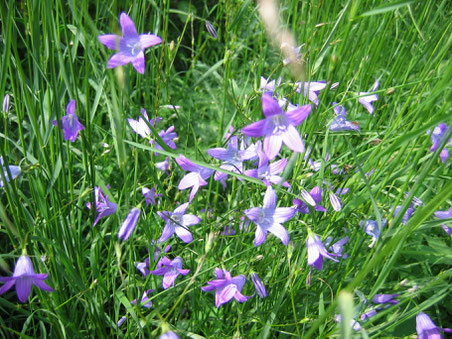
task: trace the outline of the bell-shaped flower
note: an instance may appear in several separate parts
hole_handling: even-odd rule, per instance
[[[174,285],[176,278],[181,274],[185,276],[189,273],[190,269],[182,269],[182,258],[178,257],[171,261],[169,258],[165,257],[160,260],[161,263],[160,268],[150,272],[151,274],[156,275],[164,275],[163,282],[163,288],[166,289]]]
[[[217,279],[216,280],[208,281],[206,286],[201,287],[202,291],[206,292],[211,291],[215,291],[215,304],[218,309],[222,304],[229,302],[233,298],[242,303],[248,300],[249,297],[245,296],[241,292],[246,281],[246,277],[244,275],[240,275],[233,277],[231,276],[230,272],[216,268],[215,271]]]
[[[321,270],[323,267],[323,259],[324,257],[333,261],[338,262],[338,260],[333,257],[338,255],[332,253],[328,253],[325,247],[322,242],[318,236],[310,232],[307,239],[306,243],[307,247],[307,251],[308,265],[312,267],[313,265],[317,270]]]
[[[257,169],[253,169],[245,170],[245,175],[256,178],[262,180],[268,187],[272,184],[280,184],[283,179],[279,174],[283,172],[285,168],[287,163],[287,159],[283,158],[270,164],[267,155],[258,149],[257,153],[259,157],[259,163]],[[284,181],[281,185],[285,187],[290,187],[290,183]]]
[[[138,35],[135,25],[131,18],[124,12],[120,14],[120,23],[122,31],[122,36],[111,34],[102,35],[98,36],[99,41],[108,48],[119,52],[114,54],[109,60],[106,68],[114,68],[131,62],[133,66],[139,73],[144,74],[145,68],[144,50],[147,48],[161,43],[162,39],[156,35],[150,34],[142,34]]]
[[[16,263],[14,271],[12,277],[0,277],[0,279],[4,284],[0,289],[0,295],[6,292],[15,284],[16,286],[16,293],[18,298],[21,303],[25,303],[29,297],[31,290],[33,284],[42,290],[50,292],[55,291],[43,281],[48,277],[48,274],[44,273],[37,274],[35,271],[31,260],[28,256],[22,255]]]
[[[441,339],[442,337],[440,331],[447,332],[452,332],[452,330],[448,328],[439,328],[431,319],[428,315],[423,312],[419,312],[416,317],[416,328],[418,339]]]
[[[63,136],[64,140],[69,140],[74,143],[78,135],[79,131],[84,130],[84,126],[79,122],[78,118],[75,114],[75,110],[76,102],[75,100],[71,100],[68,104],[66,108],[66,115],[62,117],[61,121],[61,125],[63,129]],[[54,126],[58,126],[57,120],[53,120],[52,123]]]
[[[155,206],[157,204],[156,199],[157,198],[162,196],[162,194],[156,194],[156,186],[153,186],[152,189],[145,187],[142,188],[142,193],[145,198],[146,205],[147,205],[151,204]]]
[[[117,209],[117,204],[108,200],[108,195],[104,195],[100,187],[96,187],[95,190],[95,207],[98,213],[97,217],[94,222],[93,226],[97,226],[96,225],[100,219],[101,218],[115,213]],[[90,202],[86,204],[86,206],[89,210],[91,208],[91,204]]]
[[[375,244],[376,242],[379,238],[381,234],[382,229],[385,227],[386,223],[386,219],[383,219],[381,225],[381,229],[378,225],[377,221],[371,220],[370,219],[366,221],[361,221],[360,224],[364,229],[365,233],[371,236],[372,237],[372,241],[370,245],[369,246],[371,249]]]
[[[143,107],[141,110],[141,116],[137,119],[139,120],[135,120],[131,118],[127,119],[129,124],[133,131],[141,136],[141,137],[146,138],[150,138],[152,134],[151,130],[148,125],[149,123],[152,127],[156,126],[154,125],[163,119],[159,117],[149,120],[146,110]],[[151,139],[149,142],[152,143]]]
[[[452,218],[452,204],[448,211],[435,211],[434,213],[435,217],[439,218],[440,219],[445,219]],[[452,229],[450,228],[445,224],[443,224],[442,227],[444,231],[452,237]]]
[[[139,304],[146,308],[150,308],[152,305],[152,301],[149,300],[149,294],[155,291],[153,289],[149,289],[149,290],[144,291],[140,301]],[[135,299],[131,301],[131,304],[135,305],[138,303],[137,299]]]
[[[10,95],[8,94],[6,94],[3,99],[2,108],[2,109],[4,113],[8,113],[9,112],[10,102]]]
[[[245,152],[239,149],[238,140],[238,136],[232,136],[229,141],[226,148],[213,148],[208,150],[207,153],[214,158],[224,161],[220,166],[220,168],[237,173],[243,174],[243,161],[248,159],[241,154]],[[225,180],[229,174],[217,171],[215,174],[214,179],[218,181]]]
[[[201,220],[200,218],[194,215],[190,214],[185,214],[186,210],[190,204],[188,202],[179,206],[172,212],[168,211],[158,212],[157,213],[165,222],[165,226],[163,230],[162,234],[158,242],[160,243],[165,241],[171,237],[175,233],[180,239],[186,243],[193,241],[192,235],[188,229],[189,226],[198,224]]]
[[[139,218],[140,214],[140,209],[138,208],[133,208],[129,213],[118,232],[118,236],[121,240],[126,241],[130,236],[135,228]]]
[[[373,102],[378,100],[378,95],[376,94],[371,94],[369,93],[374,92],[378,89],[379,83],[378,79],[377,79],[371,91],[372,92],[360,92],[359,95],[358,101],[368,110],[369,114],[373,114],[374,110],[372,103]]]
[[[257,274],[258,273],[252,273],[251,275],[251,279],[257,292],[259,296],[263,299],[268,296],[267,290],[261,280]]]
[[[340,131],[355,130],[359,131],[360,129],[358,125],[349,121],[346,120],[346,114],[345,107],[339,105],[333,108],[336,116],[332,123],[330,125],[330,131]],[[333,105],[337,105],[337,103],[333,102]]]
[[[183,170],[191,172],[183,177],[180,182],[178,186],[179,190],[184,190],[188,188],[192,187],[189,198],[189,202],[191,202],[198,190],[200,186],[204,186],[207,185],[206,180],[212,175],[214,171],[208,168],[194,164],[188,159],[182,155],[175,160]]]
[[[308,96],[308,99],[312,102],[317,106],[319,105],[319,101],[318,97],[320,90],[322,90],[327,87],[326,86],[326,82],[324,81],[316,81],[312,82],[297,82],[296,85],[296,92],[301,93],[302,89],[304,97]]]
[[[253,123],[242,129],[242,133],[247,136],[254,137],[260,137],[264,136],[264,140],[263,149],[270,161],[279,154],[283,142],[292,150],[296,152],[301,153],[305,151],[304,145],[300,135],[296,127],[304,121],[311,112],[311,105],[305,105],[295,110],[285,113],[278,104],[277,100],[272,97],[270,93],[265,93],[262,97],[262,109],[265,116],[265,119]]]
[[[313,206],[316,211],[326,212],[326,210],[321,204],[320,206],[321,200],[321,191],[320,187],[316,186],[309,193],[305,191],[302,191],[301,194],[304,200],[308,202],[311,206]],[[293,200],[293,204],[296,206],[296,210],[300,213],[305,214],[309,214],[310,212],[308,206],[303,200],[297,198]],[[314,204],[311,203],[313,202]]]
[[[277,196],[271,186],[268,186],[264,197],[263,208],[256,207],[246,210],[245,213],[246,217],[256,224],[256,231],[255,235],[254,246],[258,246],[265,242],[268,232],[270,232],[281,240],[283,244],[287,246],[289,241],[289,236],[288,232],[281,224],[293,217],[296,212],[292,207],[276,207],[277,203]]]

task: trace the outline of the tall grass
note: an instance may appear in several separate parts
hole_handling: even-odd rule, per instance
[[[10,110],[1,114],[0,153],[6,165],[20,165],[22,174],[0,190],[0,276],[10,276],[17,258],[25,253],[32,259],[36,272],[49,274],[46,282],[56,290],[49,293],[34,287],[26,304],[18,303],[14,288],[0,297],[0,332],[3,337],[155,337],[171,329],[181,337],[403,337],[415,334],[415,315],[426,311],[439,327],[451,327],[451,239],[440,226],[451,222],[432,217],[435,210],[447,210],[451,204],[452,180],[451,164],[440,162],[440,149],[430,153],[432,130],[440,123],[451,125],[452,32],[451,7],[449,1],[280,1],[280,16],[283,27],[291,30],[300,46],[307,81],[327,80],[327,88],[319,93],[320,104],[298,128],[310,153],[307,158],[284,147],[281,156],[290,159],[283,176],[291,185],[290,191],[276,185],[279,207],[289,207],[301,190],[321,186],[326,213],[298,214],[284,225],[291,236],[287,247],[272,235],[259,247],[253,246],[255,226],[248,232],[239,229],[244,210],[261,206],[265,187],[259,180],[231,173],[226,188],[212,179],[198,192],[187,212],[201,217],[201,223],[190,227],[194,240],[187,245],[174,236],[160,247],[170,244],[169,258],[181,257],[190,274],[177,278],[175,287],[163,290],[160,276],[143,276],[134,265],[149,257],[153,271],[155,242],[161,235],[164,224],[156,211],[171,211],[188,200],[188,191],[177,190],[184,173],[174,160],[181,154],[198,164],[217,169],[220,163],[207,154],[207,148],[226,147],[224,136],[233,125],[237,136],[242,128],[262,118],[260,77],[283,80],[274,93],[296,104],[310,104],[306,97],[296,93],[290,71],[283,66],[281,51],[270,43],[254,1],[60,1],[7,1],[0,3],[1,47],[0,98],[11,95]],[[151,32],[163,38],[163,44],[147,49],[145,75],[138,74],[131,65],[106,70],[106,63],[112,53],[96,39],[99,34],[120,33],[118,17],[124,11],[134,20],[138,33]],[[215,267],[227,269],[233,276],[258,272],[270,295],[264,299],[255,296],[243,304],[233,301],[216,309],[214,295],[199,289],[214,278]],[[158,150],[132,131],[126,118],[138,119],[141,108],[145,108],[150,118],[163,117],[152,131],[153,135],[173,124],[178,135],[177,150]],[[331,244],[345,236],[350,238],[338,263],[326,260],[320,272],[307,266],[307,226],[324,240],[332,236]],[[63,139],[62,130],[50,123],[64,117],[67,102],[76,99],[76,113],[85,128],[74,143]],[[85,207],[94,201],[94,188],[99,186],[118,207],[117,212],[93,226],[97,211]],[[334,117],[332,102],[345,106],[348,119],[359,124],[361,132],[332,132],[327,128]],[[382,307],[376,315],[363,322],[358,317],[368,309],[375,294],[398,294],[398,304]],[[141,216],[133,235],[123,243],[116,233],[132,207],[141,207]],[[377,78],[380,82],[373,116],[357,101],[361,92],[369,92]],[[381,225],[389,219],[374,247],[360,223],[371,218]],[[343,210],[335,212],[328,201],[328,187],[350,189],[342,198]],[[360,331],[351,331],[333,319],[341,310],[362,323]],[[140,189],[146,186],[162,194],[157,206],[146,206]],[[415,196],[423,201],[405,226],[401,220]],[[150,288],[151,308],[130,304]],[[167,175],[154,166],[169,155],[170,165]],[[212,38],[204,26],[208,19],[218,32],[218,39]],[[255,290],[249,278],[242,292],[249,297]],[[310,168],[308,158],[322,163],[317,173]],[[225,227],[233,227],[236,233],[230,237],[221,233]],[[344,170],[339,176],[330,171],[333,164]],[[391,212],[400,204],[401,212],[394,218]],[[127,319],[122,326],[116,325],[123,315]],[[441,146],[452,136],[450,128]]]

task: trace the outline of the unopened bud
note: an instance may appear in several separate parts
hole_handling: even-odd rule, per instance
[[[207,30],[210,35],[213,39],[217,39],[218,35],[217,32],[214,27],[210,21],[206,21],[205,24]]]

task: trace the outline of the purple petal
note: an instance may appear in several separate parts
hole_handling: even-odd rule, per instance
[[[145,62],[144,55],[143,51],[140,51],[136,57],[132,60],[132,64],[133,66],[139,73],[144,74],[145,70]]]
[[[11,279],[10,280],[5,282],[3,279],[0,279],[6,283],[4,285],[0,287],[0,295],[3,294],[9,290],[15,284],[16,280],[16,279],[12,277],[7,277]]]
[[[183,170],[191,172],[195,172],[198,171],[200,166],[197,165],[193,163],[183,155],[180,155],[179,158],[177,158],[175,159],[177,163]]]
[[[189,215],[184,215],[181,220],[181,224],[184,226],[189,226],[198,224],[201,220],[200,218],[194,215],[188,214]]]
[[[296,128],[292,125],[288,125],[287,130],[283,135],[282,133],[282,139],[285,144],[292,150],[296,152],[301,153],[305,151],[305,148],[299,133]]]
[[[257,225],[254,242],[253,243],[254,246],[258,246],[265,242],[267,236],[267,232],[262,229],[259,225]]]
[[[179,206],[174,210],[174,214],[181,215],[185,214],[186,211],[189,205],[188,201],[187,203],[182,204]]]
[[[289,241],[289,236],[288,232],[282,225],[278,223],[273,223],[267,230],[270,232],[280,239],[285,246],[287,246]]]
[[[277,161],[276,161],[269,165],[269,171],[272,175],[279,174],[283,172],[285,168],[287,163],[287,159],[285,158],[284,158]]]
[[[120,24],[122,29],[122,33],[124,37],[134,37],[138,36],[136,28],[134,23],[130,17],[125,13],[123,11],[120,16]]]
[[[103,35],[99,35],[98,37],[99,41],[103,44],[108,48],[114,50],[119,50],[119,42],[121,38],[120,36],[113,34],[107,34]]]
[[[283,112],[277,101],[272,97],[270,93],[264,93],[262,97],[262,109],[265,116],[268,117],[279,114],[283,114]]]
[[[20,302],[24,304],[27,300],[31,291],[32,283],[32,279],[31,279],[27,277],[23,277],[16,280],[16,293]]]
[[[189,197],[189,202],[191,202],[196,194],[200,186],[201,185],[197,184],[196,185],[195,184],[190,192]]]
[[[178,186],[179,190],[184,190],[190,187],[199,185],[199,174],[196,172],[191,172],[187,174],[181,179],[181,180]]]
[[[123,54],[120,52],[112,55],[107,64],[107,68],[114,68],[119,66],[124,65],[130,62],[134,59],[134,57]]]
[[[273,214],[273,220],[278,223],[283,223],[287,221],[293,217],[295,215],[296,211],[294,208],[288,207],[279,207],[281,208],[276,208]]]
[[[140,34],[139,37],[140,42],[143,49],[159,44],[162,42],[162,39],[156,35],[152,34]]]
[[[49,286],[43,281],[39,279],[35,279],[33,282],[37,287],[45,291],[51,292],[55,290],[53,289]]]
[[[192,235],[189,230],[184,227],[180,226],[176,226],[175,229],[176,234],[180,239],[186,243],[190,243],[193,239]]]
[[[275,158],[279,153],[281,149],[282,145],[283,139],[281,135],[269,135],[264,138],[264,142],[263,145],[264,147],[264,151],[267,157],[271,160]]]
[[[330,192],[329,197],[330,197],[330,201],[333,208],[336,212],[338,212],[342,209],[342,205],[339,199],[334,193]]]
[[[223,304],[228,302],[233,298],[237,291],[237,286],[233,284],[229,284],[224,288],[220,291],[217,291],[215,299],[216,299],[215,303],[217,308],[219,307]]]
[[[158,243],[159,243],[163,242],[167,240],[173,235],[175,231],[174,227],[167,223],[164,228],[161,236],[158,241]]]
[[[241,130],[244,135],[252,137],[261,137],[265,135],[265,131],[266,121],[265,119],[252,123]]]
[[[300,124],[307,118],[311,111],[312,107],[311,105],[305,105],[298,108],[296,110],[288,111],[286,114],[289,118],[292,124],[292,125],[297,126]]]
[[[275,209],[276,205],[277,199],[276,193],[274,191],[271,186],[268,186],[266,192],[264,196],[263,207],[263,208],[270,209]]]
[[[173,285],[174,288],[174,283],[176,279],[179,274],[177,271],[169,271],[164,276],[162,284],[164,289],[166,289]]]
[[[238,302],[242,303],[248,300],[249,297],[245,296],[238,291],[237,290],[234,296],[234,300],[235,298]]]
[[[313,198],[316,204],[319,204],[321,201],[321,191],[320,187],[316,186],[310,191],[310,194]]]

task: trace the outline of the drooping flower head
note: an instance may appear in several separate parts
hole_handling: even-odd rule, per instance
[[[201,287],[204,292],[212,291],[216,290],[215,300],[215,304],[218,309],[222,304],[229,302],[233,298],[242,303],[248,300],[249,297],[245,296],[241,292],[246,281],[246,277],[243,275],[239,275],[231,278],[231,274],[228,271],[215,268],[215,271],[217,279],[207,282],[207,286]]]
[[[285,113],[281,108],[276,100],[272,97],[270,93],[265,93],[262,97],[262,109],[265,116],[265,119],[253,123],[242,129],[242,133],[251,137],[260,137],[264,136],[264,151],[270,160],[274,159],[279,153],[283,142],[293,151],[301,153],[305,151],[304,145],[300,135],[296,128],[300,124],[305,120],[311,111],[311,105],[304,105],[297,109]]]
[[[96,187],[95,190],[95,207],[98,213],[97,217],[94,222],[93,226],[97,226],[96,225],[100,219],[101,218],[115,213],[117,209],[117,204],[108,200],[108,195],[104,195],[100,187]],[[86,206],[89,210],[91,208],[91,204],[89,201],[86,205]]]
[[[268,186],[264,197],[263,208],[256,207],[246,210],[245,213],[246,217],[256,224],[256,231],[255,235],[254,246],[258,246],[265,242],[268,232],[270,232],[281,240],[283,244],[287,246],[289,241],[289,236],[288,232],[281,224],[293,217],[296,212],[295,209],[288,207],[276,207],[277,201],[277,196],[271,186]]]
[[[385,227],[386,223],[386,219],[383,219],[381,225],[381,229],[378,225],[377,221],[371,220],[370,219],[366,221],[361,221],[360,225],[362,226],[366,234],[370,235],[372,237],[372,241],[370,245],[369,246],[371,249],[375,244],[376,242],[379,238],[381,234],[382,229]]]
[[[251,275],[251,279],[259,296],[263,299],[268,296],[268,294],[264,284],[262,282],[257,273],[252,273]]]
[[[157,213],[165,222],[165,226],[163,230],[162,234],[158,242],[160,243],[165,241],[171,237],[175,233],[180,239],[186,243],[188,243],[193,240],[191,232],[188,229],[189,226],[198,224],[201,220],[200,218],[194,215],[190,214],[185,214],[186,210],[190,204],[188,202],[179,206],[172,212],[168,211],[158,212]]]
[[[182,269],[182,258],[178,257],[171,261],[169,258],[165,257],[160,260],[161,263],[160,268],[150,272],[151,274],[156,275],[164,275],[163,282],[163,288],[166,289],[174,285],[176,278],[181,274],[185,276],[189,273],[190,269]]]
[[[441,339],[442,337],[440,331],[448,332],[452,332],[452,330],[448,328],[439,328],[431,319],[428,315],[421,311],[416,317],[416,328],[418,339]]]
[[[323,267],[323,258],[325,257],[338,263],[338,260],[333,257],[338,255],[332,253],[328,253],[325,247],[319,237],[315,234],[310,231],[306,243],[307,247],[307,251],[308,265],[312,267],[313,265],[317,270],[321,270]]]
[[[6,182],[9,182],[10,179],[14,180],[17,176],[18,177],[21,172],[21,170],[19,166],[12,165],[6,166],[9,168],[4,167],[3,157],[0,156],[0,163],[1,169],[5,178]],[[3,183],[1,175],[0,176],[0,188],[4,187],[4,183]],[[8,168],[9,170],[10,175],[11,173],[11,178],[8,173]]]
[[[25,303],[29,297],[31,290],[33,284],[42,290],[50,292],[55,291],[43,281],[48,277],[48,274],[44,273],[37,274],[35,271],[31,260],[28,256],[22,255],[16,263],[14,271],[12,277],[0,277],[0,281],[4,282],[4,284],[0,289],[0,295],[6,292],[15,284],[16,286],[16,293],[18,298],[21,303]]]
[[[312,82],[297,82],[296,85],[296,90],[299,94],[303,89],[303,94],[305,97],[308,96],[308,99],[312,102],[317,106],[319,105],[319,101],[318,97],[320,90],[322,90],[327,87],[326,86],[326,82],[324,81],[316,81]]]
[[[63,130],[63,136],[64,140],[69,140],[74,143],[78,135],[79,131],[84,130],[84,126],[79,122],[78,118],[75,113],[76,100],[71,100],[68,104],[66,108],[66,115],[61,118],[61,123]],[[52,123],[54,126],[58,126],[57,120],[53,120]]]
[[[140,214],[140,209],[138,208],[133,208],[129,213],[118,232],[118,236],[121,240],[126,241],[130,236],[135,228],[139,218]]]
[[[372,103],[373,102],[378,100],[378,95],[376,94],[369,94],[376,91],[379,85],[379,82],[377,78],[371,92],[361,92],[359,94],[360,98],[358,98],[359,103],[360,103],[368,110],[369,114],[373,114],[374,110]]]
[[[118,53],[113,54],[107,64],[107,68],[114,68],[131,62],[133,66],[139,73],[144,74],[145,68],[144,49],[161,43],[162,39],[156,35],[150,34],[142,34],[138,35],[135,25],[131,18],[124,12],[120,14],[120,23],[122,31],[122,36],[111,34],[102,35],[98,36],[99,41],[107,47],[107,48],[118,51]]]
[[[192,187],[189,198],[189,202],[191,202],[198,190],[200,186],[204,186],[207,185],[206,180],[213,174],[214,170],[201,166],[197,165],[192,162],[184,156],[180,154],[180,158],[176,158],[176,161],[183,170],[190,172],[183,177],[180,182],[178,186],[179,190],[184,190],[190,187]]]

